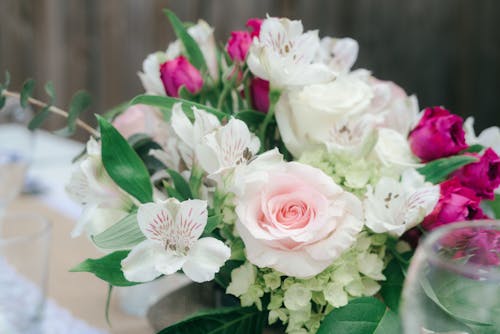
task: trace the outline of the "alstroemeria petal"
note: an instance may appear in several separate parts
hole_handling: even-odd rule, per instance
[[[129,254],[121,263],[123,273],[126,279],[133,282],[144,282],[151,281],[162,274],[156,268],[156,264],[163,256],[164,251],[161,245],[158,244],[149,240],[145,240],[133,248]]]
[[[220,268],[229,258],[231,253],[230,248],[221,241],[211,237],[207,237],[198,240],[191,250],[188,256],[188,260],[184,264],[182,268],[185,274],[191,279],[196,282],[203,282],[211,280],[214,278],[216,272],[218,272]]]
[[[207,203],[206,201],[194,199],[181,202],[178,212],[175,218],[176,230],[178,237],[177,243],[178,247],[184,240],[179,240],[185,238],[191,241],[184,246],[190,247],[202,234],[207,222],[208,213],[207,212]]]
[[[137,218],[138,224],[142,232],[148,239],[165,246],[165,242],[171,234],[174,227],[175,218],[174,213],[169,210],[170,202],[177,201],[173,199],[170,199],[161,204],[157,203],[147,203],[140,206],[137,213]]]

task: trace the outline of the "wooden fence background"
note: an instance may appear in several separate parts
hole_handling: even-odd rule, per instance
[[[370,68],[378,78],[394,80],[410,93],[417,93],[421,107],[431,105],[443,105],[464,116],[475,115],[477,129],[500,124],[500,41],[498,24],[500,1],[494,0],[268,0],[0,0],[0,71],[9,70],[12,75],[14,88],[19,88],[26,77],[33,77],[38,81],[37,96],[43,96],[42,83],[49,80],[54,82],[60,105],[65,107],[74,91],[85,88],[94,96],[93,112],[101,112],[140,93],[142,89],[137,74],[146,55],[156,50],[165,49],[173,34],[161,9],[167,7],[175,11],[182,20],[194,21],[198,18],[203,18],[216,28],[217,40],[225,42],[230,31],[243,28],[248,17],[263,17],[268,13],[274,16],[285,16],[302,19],[306,29],[320,29],[320,35],[351,36],[360,42],[360,54],[356,67]],[[87,119],[94,123],[90,112]]]

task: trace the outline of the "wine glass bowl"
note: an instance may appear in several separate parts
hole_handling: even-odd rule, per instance
[[[451,224],[431,232],[424,240],[417,250],[407,273],[402,299],[402,320],[405,334],[441,333],[452,333],[487,334],[500,333],[500,221],[485,220]]]

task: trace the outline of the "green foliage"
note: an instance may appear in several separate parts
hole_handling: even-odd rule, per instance
[[[253,110],[242,110],[235,115],[236,118],[241,120],[246,123],[249,128],[249,129],[256,130],[263,121],[265,117],[264,113]]]
[[[224,264],[220,269],[218,273],[216,273],[215,278],[215,282],[220,286],[225,289],[227,288],[231,281],[231,272],[235,269],[241,266],[244,262],[245,261],[237,260],[229,260],[224,263]]]
[[[183,200],[192,199],[193,199],[193,196],[190,187],[189,183],[185,180],[183,176],[176,171],[171,169],[167,169],[167,171],[172,179],[172,181],[174,185],[176,191],[182,196]]]
[[[149,154],[152,149],[161,149],[161,146],[157,143],[150,137],[144,134],[134,134],[127,139],[129,143],[139,156],[144,163],[147,168],[149,174],[152,175],[156,173],[157,171],[165,169],[165,166],[158,160],[153,156]]]
[[[214,108],[198,103],[183,99],[164,96],[143,95],[139,95],[133,99],[130,103],[131,105],[138,104],[144,104],[160,108],[163,111],[165,120],[169,120],[171,115],[171,111],[175,103],[182,102],[182,108],[188,118],[194,121],[194,116],[193,112],[191,108],[196,107],[204,110],[214,115],[220,120],[222,120],[228,116],[224,113]]]
[[[98,259],[87,259],[75,267],[70,270],[70,272],[88,272],[92,274],[114,286],[130,286],[140,284],[140,283],[126,280],[121,269],[121,261],[126,258],[130,251],[117,251]]]
[[[383,273],[387,280],[381,282],[381,288],[380,292],[383,299],[387,306],[394,312],[398,313],[402,290],[405,277],[401,264],[401,263],[397,258],[393,258],[389,263]]]
[[[203,54],[200,49],[197,42],[193,38],[188,32],[183,23],[179,19],[171,10],[165,9],[164,12],[168,18],[178,39],[180,40],[183,45],[185,50],[186,56],[191,64],[203,73],[206,71],[207,67]]]
[[[10,74],[7,70],[5,73],[5,80],[3,84],[1,82],[0,85],[0,108],[1,110],[4,106],[6,101],[6,96],[2,94],[3,90],[7,90],[10,84]]]
[[[79,91],[74,94],[71,100],[68,113],[67,124],[63,129],[56,131],[57,134],[63,136],[70,136],[74,134],[76,130],[76,122],[80,114],[85,111],[90,107],[91,103],[91,96],[87,92],[83,91]]]
[[[207,223],[203,232],[204,235],[208,235],[211,234],[222,221],[222,216],[220,215],[214,215],[209,217],[208,216]]]
[[[494,200],[488,201],[484,201],[491,209],[493,212],[495,218],[500,219],[500,195],[496,194]]]
[[[146,239],[139,227],[137,221],[136,213],[132,213],[121,220],[104,231],[92,237],[92,239],[96,246],[102,249],[110,250],[129,249]]]
[[[351,300],[346,306],[334,310],[328,314],[322,322],[317,334],[343,333],[356,334],[399,334],[402,332],[400,322],[398,316],[377,299],[373,297],[362,297]]]
[[[445,180],[451,173],[464,166],[473,162],[477,161],[477,158],[469,156],[463,155],[458,155],[445,158],[438,159],[428,163],[424,166],[417,169],[419,173],[423,175],[427,181],[432,183],[437,184]]]
[[[485,147],[479,144],[475,144],[470,146],[462,152],[466,153],[464,152],[474,153],[478,153],[485,149]]]
[[[267,316],[267,314],[258,310],[254,307],[231,307],[229,308],[221,308],[214,310],[204,311],[197,313],[190,317],[162,330],[157,334],[248,334],[257,334],[262,333]]]
[[[28,125],[29,130],[34,130],[40,127],[50,114],[50,109],[54,103],[56,97],[53,84],[50,81],[46,83],[45,87],[45,91],[49,97],[50,101],[45,107],[41,109],[41,111],[36,114],[33,118]]]
[[[35,86],[35,81],[32,79],[27,79],[24,83],[21,90],[20,95],[20,104],[22,108],[26,108],[28,103],[28,99],[32,96]]]
[[[141,203],[152,202],[153,198],[152,196],[153,192],[149,174],[146,167],[138,155],[123,137],[108,121],[98,115],[97,117],[101,133],[101,149],[102,161],[105,169],[118,186],[131,195],[138,199]]]

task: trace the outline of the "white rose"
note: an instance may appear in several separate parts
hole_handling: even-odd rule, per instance
[[[276,118],[282,138],[287,148],[295,157],[299,157],[306,150],[325,144],[329,141],[332,130],[339,121],[362,114],[370,104],[373,94],[371,87],[356,75],[347,74],[340,76],[334,81],[324,84],[309,85],[299,90],[290,91],[282,96],[276,107]]]

